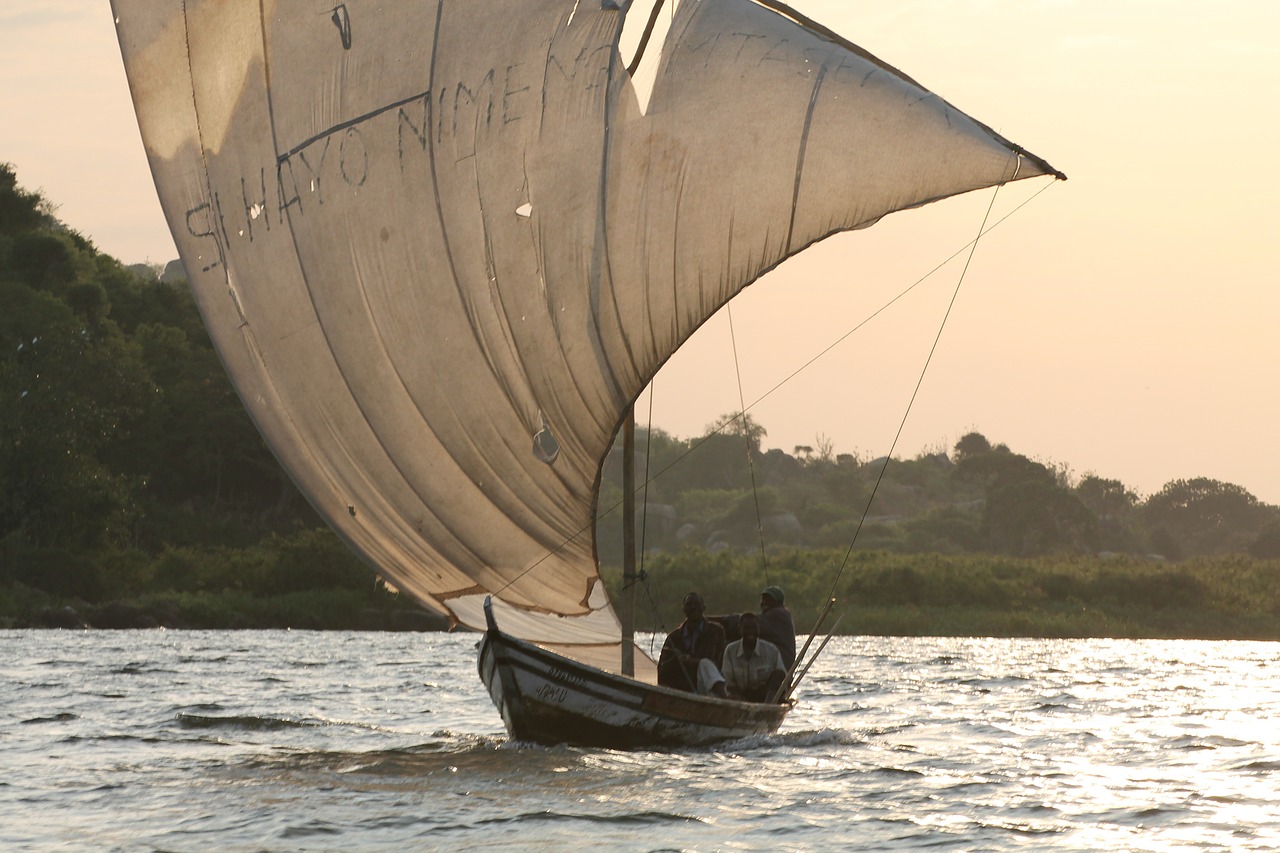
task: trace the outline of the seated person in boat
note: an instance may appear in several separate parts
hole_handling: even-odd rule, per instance
[[[759,636],[775,645],[781,654],[784,668],[789,671],[795,660],[796,654],[796,634],[791,611],[784,605],[785,595],[779,586],[768,586],[762,591],[760,601]]]
[[[725,696],[724,679],[717,666],[725,651],[725,635],[722,627],[704,618],[705,606],[702,596],[696,592],[690,592],[685,596],[683,604],[684,622],[667,636],[661,651],[658,664],[658,685],[708,695]]]
[[[759,621],[760,637],[776,645],[782,656],[784,666],[789,670],[794,662],[796,654],[796,641],[794,624],[791,612],[784,604],[785,594],[779,586],[768,586],[761,592]],[[737,640],[741,636],[739,626],[740,614],[706,616],[706,618],[721,625],[724,629],[728,643]]]
[[[726,645],[721,670],[725,679],[727,691],[730,697],[755,702],[770,701],[787,676],[780,652],[776,645],[760,637],[760,620],[754,612],[745,612],[739,618],[738,623],[741,639]]]

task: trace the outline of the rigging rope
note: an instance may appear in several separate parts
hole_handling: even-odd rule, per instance
[[[731,304],[725,305],[728,320],[734,365],[737,382],[740,410],[738,417],[746,446],[748,466],[753,498],[755,507],[756,525],[760,547],[761,558],[765,581],[764,585],[768,587],[768,561],[765,545],[761,510],[754,468],[754,458],[752,438],[748,425],[740,365],[732,316]]]
[[[645,477],[642,489],[643,508],[641,515],[640,564],[637,570],[638,574],[638,579],[643,580],[645,576],[643,569],[643,562],[645,551],[645,540],[647,532],[648,490],[651,479],[649,475],[650,471],[653,427],[652,423],[653,401],[653,391],[651,382],[649,397],[649,408],[646,422]]]
[[[652,479],[650,475],[650,465],[652,457],[653,415],[653,403],[654,399],[653,382],[651,381],[649,391],[649,403],[646,423],[645,478],[643,486],[644,509],[642,513],[639,564],[636,577],[631,581],[641,583],[652,616],[665,631],[665,623],[662,618],[660,609],[654,599],[648,577],[643,567],[645,554],[645,539],[647,532],[648,487]],[[655,637],[650,636],[649,653],[652,658]]]
[[[650,39],[662,8],[664,0],[657,0],[648,19],[635,54],[627,70],[628,75],[634,77]]]
[[[986,226],[1000,189],[997,185],[982,221],[978,234],[968,245],[970,251],[966,259],[941,322],[896,432],[890,448],[886,455],[851,540],[835,576],[828,598],[833,599],[840,579],[849,561],[859,535],[864,525],[877,492],[883,480],[890,461],[903,432],[908,417],[921,389],[926,374],[936,352],[943,332],[948,321],[980,239],[986,231]]]
[[[917,287],[936,273],[966,250],[970,248],[970,257],[979,239],[997,227],[1032,201],[1056,182],[1049,182],[1034,194],[1007,213],[985,230],[981,230],[975,238],[962,246],[914,282],[833,342],[806,361],[745,408],[749,411],[780,389],[882,313],[909,294]],[[990,212],[990,206],[987,212],[988,217]]]

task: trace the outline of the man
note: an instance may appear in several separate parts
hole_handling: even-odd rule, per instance
[[[683,604],[684,622],[667,636],[661,651],[658,666],[658,685],[708,695],[725,696],[725,682],[717,666],[723,657],[725,646],[725,634],[721,626],[704,618],[705,606],[702,596],[696,592],[690,592],[685,596]]]
[[[740,639],[726,646],[721,667],[729,697],[753,702],[763,702],[770,701],[786,677],[787,672],[778,649],[774,644],[759,637],[759,619],[755,613],[745,612],[739,619]]]
[[[784,604],[784,593],[780,587],[770,585],[762,591],[760,601],[759,633],[760,637],[774,644],[781,654],[784,666],[789,671],[794,663],[796,655],[796,636],[792,614]]]

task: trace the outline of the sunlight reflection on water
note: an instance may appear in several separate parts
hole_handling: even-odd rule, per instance
[[[800,704],[780,733],[707,749],[659,753],[532,747],[509,743],[475,673],[475,636],[288,632],[2,632],[0,736],[8,771],[0,786],[0,849],[332,850],[476,849],[912,850],[1272,850],[1280,847],[1280,645],[1254,643],[845,638],[833,642],[802,688]]]

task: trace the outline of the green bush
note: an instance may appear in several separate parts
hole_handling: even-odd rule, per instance
[[[107,590],[107,582],[101,567],[92,555],[61,548],[10,547],[5,555],[4,580],[11,584],[20,584],[43,592],[56,599],[74,599],[93,602],[100,600]]]
[[[373,575],[332,532],[326,529],[314,529],[299,532],[287,537],[272,536],[258,547],[270,556],[264,561],[266,568],[255,590],[261,594],[275,595],[333,589],[360,590],[373,584]]]

